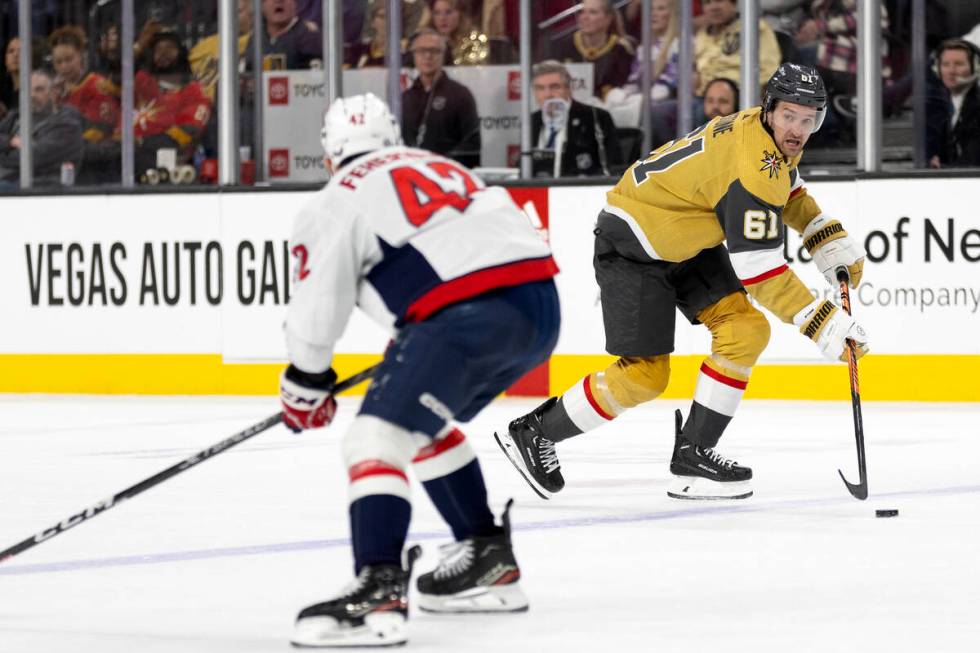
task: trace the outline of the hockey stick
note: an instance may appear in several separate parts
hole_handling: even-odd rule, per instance
[[[79,512],[7,549],[0,551],[0,563],[57,535],[86,521],[164,481],[185,471],[269,429],[282,421],[283,413],[279,412],[189,457],[178,463]],[[372,377],[378,366],[377,364],[333,385],[332,394],[338,394]]]
[[[860,500],[865,500],[868,495],[868,486],[863,426],[858,378],[857,358],[854,341],[846,340],[847,346],[849,374],[859,473],[859,482],[855,484],[850,483],[839,469],[838,472],[851,495]],[[848,315],[852,315],[848,287],[849,275],[847,269],[842,266],[836,269],[837,277],[840,287],[842,306]]]

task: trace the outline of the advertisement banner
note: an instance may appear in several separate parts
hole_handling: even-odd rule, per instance
[[[980,225],[973,196],[978,181],[971,179],[939,179],[926,181],[874,180],[808,183],[808,190],[825,213],[841,220],[846,230],[868,251],[864,277],[859,288],[850,292],[854,315],[870,333],[872,352],[879,354],[980,354]],[[599,294],[592,267],[593,236],[590,229],[605,201],[606,187],[552,188],[550,197],[551,241],[562,273],[557,280],[561,291],[564,325],[556,353],[582,354],[602,352],[604,341]],[[770,341],[760,363],[823,363],[823,359],[813,344],[790,325],[782,324],[764,310],[772,325]],[[813,266],[798,234],[789,229],[784,252],[790,266],[815,295],[839,301],[838,293]],[[675,350],[679,355],[710,352],[710,333],[702,326],[692,326],[678,312]]]
[[[304,70],[300,71],[265,71],[264,137],[265,159],[270,182],[313,182],[326,180],[319,135],[327,100],[324,70]],[[522,86],[519,67],[511,65],[447,67],[446,72],[450,78],[466,86],[473,93],[481,123],[481,166],[486,167],[516,167],[520,149],[520,107]],[[343,71],[343,87],[345,96],[371,92],[383,99],[386,95],[387,70],[380,68]],[[585,63],[579,64],[566,64],[572,78],[573,97],[587,101],[593,94],[593,65]],[[407,88],[414,80],[414,69],[405,69],[402,73],[402,87]],[[532,100],[532,111],[536,109]]]
[[[158,386],[179,394],[189,380],[179,356],[213,356],[216,365],[240,364],[281,365],[286,358],[282,328],[291,285],[292,263],[288,243],[294,215],[314,192],[293,192],[0,198],[0,304],[5,307],[0,329],[0,367],[6,364],[7,386],[45,392],[44,378],[28,385],[13,383],[38,366],[33,357],[48,357],[54,370],[65,363],[59,357],[90,357],[75,363],[86,375],[112,357],[139,356],[168,357],[168,381]],[[867,252],[864,280],[851,294],[854,314],[870,333],[872,355],[864,369],[888,361],[889,398],[902,398],[902,384],[893,380],[929,368],[929,384],[960,391],[958,397],[974,397],[970,357],[980,361],[980,224],[971,197],[976,179],[945,179],[812,182],[807,187],[826,214],[837,217]],[[556,278],[562,303],[562,330],[550,370],[554,386],[556,359],[592,366],[604,355],[604,333],[592,263],[594,218],[605,202],[606,186],[511,189],[511,195],[549,239],[562,274]],[[769,316],[773,334],[759,364],[764,366],[827,365],[809,339]],[[376,356],[384,350],[390,335],[356,311],[336,349],[338,357]],[[815,296],[837,299],[835,290],[811,264],[799,235],[790,231],[784,250],[786,260]],[[699,358],[710,351],[710,335],[704,327],[690,325],[678,313],[675,354]],[[267,380],[225,386],[240,392],[271,387]],[[112,391],[137,391],[121,377],[113,378]],[[532,386],[538,394],[548,385],[546,369]],[[237,373],[216,369],[210,372],[223,383]],[[83,377],[69,391],[87,391]],[[579,364],[568,363],[567,374],[579,374]]]

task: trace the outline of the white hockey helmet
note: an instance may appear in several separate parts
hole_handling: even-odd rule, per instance
[[[402,144],[400,129],[397,121],[390,111],[386,103],[372,93],[335,99],[324,115],[321,133],[321,141],[326,156],[335,168],[340,166],[343,161],[354,155],[371,151],[390,146]]]

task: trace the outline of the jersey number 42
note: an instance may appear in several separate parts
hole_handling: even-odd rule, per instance
[[[438,211],[446,207],[450,207],[463,213],[472,201],[471,195],[480,189],[469,172],[463,168],[447,161],[428,162],[424,167],[435,173],[438,181],[417,166],[405,166],[392,169],[390,173],[403,210],[409,222],[416,227],[422,226]]]

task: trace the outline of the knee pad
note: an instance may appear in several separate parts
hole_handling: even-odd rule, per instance
[[[611,396],[617,414],[626,409],[656,398],[664,392],[668,384],[670,373],[669,355],[665,354],[651,357],[622,357],[601,373],[594,375],[593,380],[599,393],[607,399]]]
[[[405,470],[420,447],[419,437],[400,427],[372,415],[359,415],[345,435],[342,444],[342,455],[348,471],[350,499],[351,503],[370,494],[390,494],[409,500],[409,486]]]
[[[770,326],[765,316],[751,305],[744,293],[738,292],[729,295],[702,311],[698,318],[712,333],[712,353],[725,361],[740,367],[752,368],[769,342]]]
[[[475,452],[463,433],[457,428],[450,428],[447,432],[441,433],[429,444],[418,450],[412,461],[414,473],[420,482],[425,482],[449,475],[467,465],[476,458]]]

